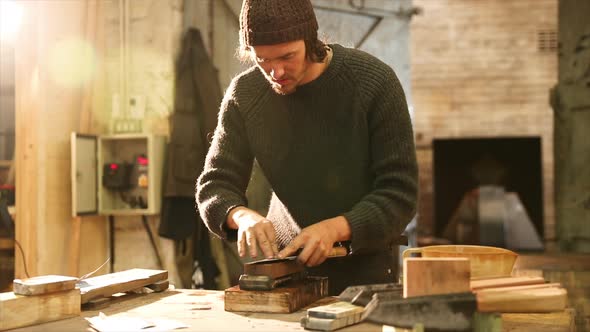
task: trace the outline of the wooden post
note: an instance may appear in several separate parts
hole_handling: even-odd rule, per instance
[[[22,2],[22,6],[27,14],[27,19],[23,20],[18,40],[27,40],[26,43],[15,43],[15,120],[16,124],[15,128],[15,165],[16,169],[15,182],[18,186],[15,195],[16,220],[15,237],[20,243],[24,252],[24,261],[22,255],[15,255],[15,278],[25,278],[24,262],[28,263],[27,270],[32,276],[37,274],[37,267],[35,263],[37,256],[37,198],[40,191],[38,181],[38,172],[42,163],[39,159],[39,147],[37,143],[39,132],[38,121],[32,119],[40,119],[39,103],[43,92],[39,85],[38,51],[38,35],[36,29],[40,3],[36,2]]]
[[[64,274],[78,269],[80,245],[96,258],[96,262],[85,263],[84,270],[92,270],[105,260],[106,247],[100,239],[101,234],[106,240],[106,228],[102,228],[104,221],[99,225],[85,225],[96,229],[79,232],[71,227],[82,227],[82,222],[72,224],[69,199],[70,192],[68,184],[70,179],[68,139],[70,132],[89,127],[91,122],[90,112],[95,101],[92,91],[99,85],[95,77],[83,82],[59,82],[62,76],[72,72],[59,67],[59,61],[76,62],[75,52],[62,52],[69,47],[68,41],[85,40],[93,47],[96,21],[101,19],[94,9],[100,6],[101,1],[18,1],[23,10],[23,18],[15,48],[15,61],[16,150],[15,154],[16,174],[16,239],[22,244],[30,277],[42,274]],[[21,255],[15,255],[15,277],[25,278]],[[71,233],[75,234],[70,238],[74,242],[87,235],[84,243],[69,243],[62,241]],[[63,259],[64,255],[74,255],[71,261]],[[78,252],[69,253],[76,248]]]
[[[80,254],[80,237],[81,221],[81,217],[72,217],[72,231],[71,235],[69,255],[70,259],[69,267],[69,274],[72,276],[79,276]]]

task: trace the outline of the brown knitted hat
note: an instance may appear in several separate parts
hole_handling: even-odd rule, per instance
[[[318,24],[310,0],[243,0],[240,18],[240,41],[243,46],[269,45],[282,43],[296,40],[317,37]]]

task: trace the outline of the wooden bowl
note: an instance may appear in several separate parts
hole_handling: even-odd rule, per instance
[[[511,276],[512,270],[518,255],[515,252],[502,248],[486,246],[468,245],[437,245],[431,246],[405,249],[403,253],[403,258],[409,257],[413,253],[419,253],[423,257],[465,257],[470,259],[471,269],[471,278],[479,278],[502,277]]]

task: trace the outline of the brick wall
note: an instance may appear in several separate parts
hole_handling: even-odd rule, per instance
[[[411,28],[411,54],[412,88],[415,116],[414,120],[420,168],[420,186],[419,228],[421,233],[431,234],[433,230],[432,139],[437,138],[523,136],[540,136],[542,141],[543,187],[545,238],[548,244],[555,239],[553,191],[553,115],[549,102],[549,89],[557,82],[557,51],[542,48],[553,45],[553,33],[557,28],[557,0],[435,0],[414,0],[414,5],[423,9],[422,14],[413,18]]]

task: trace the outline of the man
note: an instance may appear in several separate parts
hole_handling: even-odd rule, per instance
[[[396,258],[392,248],[399,241],[400,235],[415,213],[417,190],[417,168],[411,123],[403,90],[393,70],[381,61],[366,53],[336,45],[325,45],[317,39],[318,25],[310,0],[244,0],[240,17],[240,52],[256,64],[233,79],[225,94],[212,144],[206,159],[205,168],[197,182],[196,198],[199,210],[210,231],[225,239],[236,239],[240,256],[258,257],[259,252],[265,257],[284,257],[298,253],[298,260],[309,267],[309,274],[329,277],[330,294],[336,295],[349,285],[396,282]],[[266,217],[248,208],[245,193],[255,158],[274,190]],[[351,253],[345,257],[325,259],[334,245],[346,245]]]

